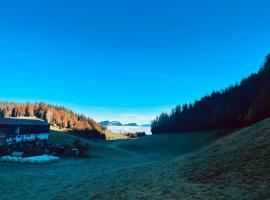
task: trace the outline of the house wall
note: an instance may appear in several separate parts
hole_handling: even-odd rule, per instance
[[[6,143],[11,144],[11,143],[20,142],[26,142],[38,140],[48,140],[49,134],[47,133],[41,133],[37,134],[30,134],[20,135],[16,135],[6,136]]]
[[[40,133],[42,134],[38,134],[35,136],[39,139],[44,140],[48,140],[49,134],[47,133]]]
[[[6,138],[6,142],[9,143],[13,141],[14,139],[15,141],[15,137],[7,136]]]
[[[43,143],[43,141],[45,141],[49,139],[50,124],[38,121],[20,120],[3,119],[1,120],[0,121],[0,145],[4,145],[8,144],[8,145],[16,143],[26,142],[37,141],[37,143]]]
[[[17,142],[21,142],[23,138],[23,136],[21,135],[16,135],[15,140]]]
[[[26,134],[28,135],[23,135],[23,141],[31,141],[35,140],[35,135],[33,134]]]
[[[44,133],[48,133],[50,130],[50,125],[23,125],[25,124],[20,125],[12,124],[13,125],[5,124],[0,124],[0,132],[3,131],[6,133],[13,134],[11,133],[24,134],[29,134]]]
[[[0,145],[1,145],[5,144],[6,138],[4,135],[0,135]]]

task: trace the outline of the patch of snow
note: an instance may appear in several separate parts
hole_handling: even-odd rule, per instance
[[[23,163],[38,164],[52,163],[53,162],[59,161],[59,157],[52,156],[48,155],[41,155],[41,156],[25,157],[27,158],[18,157],[8,156],[4,156],[0,157],[0,161],[5,162]]]

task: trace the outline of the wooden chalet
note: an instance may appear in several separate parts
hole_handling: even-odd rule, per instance
[[[50,128],[50,124],[47,123],[43,121],[37,120],[21,119],[7,118],[3,118],[1,119],[0,120],[0,146],[6,146],[19,144],[26,143],[33,143],[33,144],[41,146],[42,145],[47,144],[49,135]]]

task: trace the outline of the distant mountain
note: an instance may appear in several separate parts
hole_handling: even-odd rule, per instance
[[[102,121],[98,123],[103,126],[108,126],[110,123],[110,121]]]
[[[122,123],[118,121],[111,121],[110,124],[110,126],[122,126]]]
[[[100,125],[105,126],[138,126],[137,123],[133,123],[123,124],[121,122],[117,121],[111,121],[105,120],[107,121],[103,121],[99,122]]]
[[[124,126],[138,126],[137,123],[127,123],[129,124],[125,124]]]
[[[122,123],[118,121],[102,121],[98,123],[101,125],[104,126],[122,126]]]
[[[270,53],[266,58],[265,62],[259,71],[242,80],[240,84],[236,84],[221,91],[216,91],[209,95],[207,95],[191,104],[178,105],[173,109],[171,113],[163,113],[152,122],[152,134],[166,133],[210,130],[227,129],[241,128],[270,117]]]

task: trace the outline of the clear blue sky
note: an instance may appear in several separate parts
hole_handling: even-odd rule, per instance
[[[0,61],[1,77],[0,81],[1,95],[1,100],[32,101],[43,101],[63,105],[94,118],[98,121],[107,119],[128,122],[148,123],[156,115],[173,107],[174,105],[192,101],[214,90],[225,87],[258,70],[265,56],[270,50],[270,28],[269,1],[251,0],[177,0],[173,1],[143,0],[135,0],[111,1],[107,0],[85,1],[51,0],[15,1],[0,1]]]

